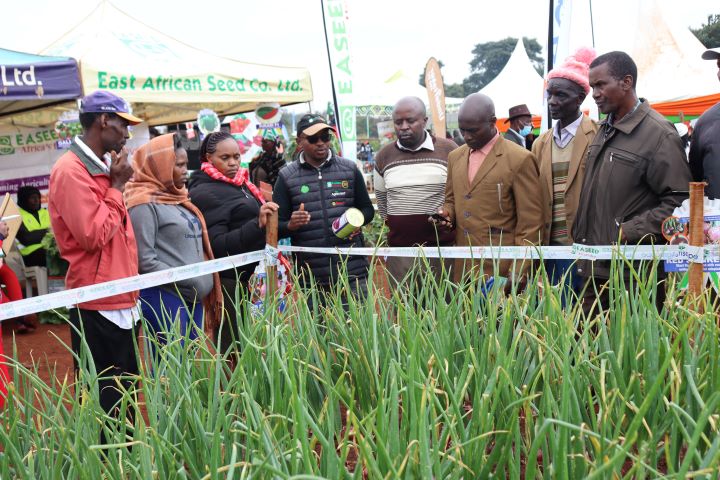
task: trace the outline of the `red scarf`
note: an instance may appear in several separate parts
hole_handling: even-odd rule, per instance
[[[262,205],[266,203],[265,199],[260,191],[253,183],[249,181],[249,170],[240,167],[233,178],[229,178],[221,172],[209,162],[203,162],[201,165],[201,170],[214,179],[235,185],[240,187],[244,185],[260,203]],[[288,275],[291,270],[291,266],[288,260],[280,252],[279,257],[279,262],[287,269]],[[288,292],[290,289],[290,284],[288,281]]]
[[[246,186],[255,198],[259,201],[261,205],[266,203],[260,191],[253,183],[249,181],[249,171],[244,168],[239,168],[233,179],[229,178],[221,172],[209,162],[203,162],[201,165],[201,170],[214,179],[235,185],[239,187]]]

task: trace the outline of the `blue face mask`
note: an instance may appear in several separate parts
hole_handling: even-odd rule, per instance
[[[532,128],[530,125],[526,125],[518,132],[520,135],[524,137],[530,134],[532,130]]]

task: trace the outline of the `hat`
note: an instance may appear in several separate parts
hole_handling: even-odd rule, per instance
[[[706,50],[702,55],[702,59],[707,60],[715,60],[720,59],[720,47],[716,47],[718,48],[714,48]]]
[[[582,87],[586,95],[590,92],[589,77],[589,67],[592,62],[597,56],[594,49],[586,47],[581,47],[572,55],[566,58],[564,62],[550,71],[547,76],[547,80],[554,78],[563,78],[571,81]]]
[[[332,128],[321,115],[307,114],[301,118],[297,125],[297,135],[303,134],[307,136],[311,136],[325,129],[332,129]]]
[[[508,117],[505,122],[506,123],[510,122],[512,119],[523,116],[532,116],[526,104],[522,104],[510,108],[509,111]]]
[[[99,90],[86,96],[81,100],[80,113],[113,113],[128,121],[130,125],[135,125],[143,122],[143,120],[131,114],[131,110],[128,103],[121,98],[107,91]]]

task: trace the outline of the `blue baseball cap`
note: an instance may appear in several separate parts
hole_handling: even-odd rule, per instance
[[[132,115],[129,104],[121,98],[107,91],[99,90],[86,96],[81,100],[80,113],[113,113],[128,121],[129,125],[134,125],[142,123],[142,119]]]

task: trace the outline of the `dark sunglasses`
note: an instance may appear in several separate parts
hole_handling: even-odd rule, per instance
[[[331,134],[329,130],[326,130],[318,134],[310,136],[306,136],[304,137],[309,143],[314,144],[318,143],[318,141],[321,141],[325,143],[329,142],[331,138]]]

